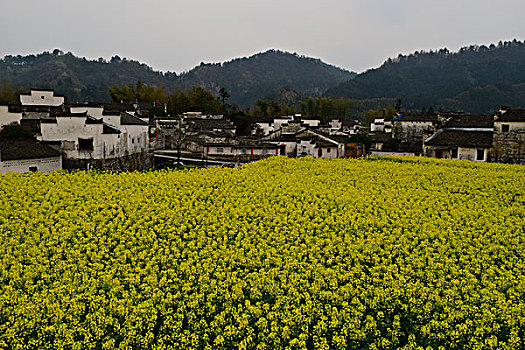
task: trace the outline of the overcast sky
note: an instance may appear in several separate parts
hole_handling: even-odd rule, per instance
[[[44,1],[24,0],[0,0],[0,56],[39,53],[57,48],[87,58],[103,57],[108,59],[114,55],[136,59],[162,71],[180,72],[189,70],[201,62],[219,62],[250,55],[273,48],[319,58],[328,63],[359,72],[381,65],[387,58],[420,50],[438,49],[446,47],[452,51],[471,44],[489,44],[516,38],[522,42],[525,38],[525,0],[372,0],[223,0],[219,1],[143,0],[48,0]]]

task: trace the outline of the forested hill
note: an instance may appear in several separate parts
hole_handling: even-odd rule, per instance
[[[68,97],[72,101],[106,101],[110,99],[108,91],[110,86],[135,83],[139,80],[146,84],[165,87],[168,93],[177,88],[188,89],[194,86],[201,86],[213,92],[218,92],[221,87],[225,87],[231,96],[229,102],[247,106],[283,87],[291,88],[301,94],[310,95],[321,95],[329,88],[354,77],[354,73],[326,64],[320,60],[274,50],[270,50],[247,58],[240,58],[224,63],[210,64],[204,63],[187,72],[180,75],[155,71],[150,67],[139,62],[114,56],[109,62],[103,59],[91,60],[77,57],[70,53],[64,53],[58,49],[51,52],[45,52],[37,55],[21,56],[7,56],[0,60],[0,82],[8,82],[12,87],[27,90],[32,87],[49,88]]]
[[[500,105],[525,106],[525,43],[515,40],[488,46],[472,46],[463,48],[458,52],[453,53],[445,49],[428,52],[416,52],[407,56],[400,55],[394,59],[388,59],[382,66],[359,75],[354,79],[329,90],[327,94],[331,96],[340,96],[348,98],[369,100],[382,98],[401,99],[402,107],[406,109],[419,109],[432,106],[434,110],[463,110],[474,113],[491,112]]]
[[[79,102],[85,99],[94,102],[106,102],[110,100],[108,91],[109,87],[115,84],[119,85],[135,83],[139,80],[148,85],[170,85],[177,78],[175,74],[155,72],[152,68],[138,62],[114,56],[109,62],[102,59],[96,60],[89,60],[77,57],[70,53],[65,54],[59,50],[55,50],[51,53],[45,52],[37,55],[21,56],[7,56],[0,60],[0,81],[9,83],[12,87],[26,91],[33,87],[53,89],[58,93],[67,96],[71,102]]]
[[[210,91],[216,91],[224,86],[231,94],[231,102],[245,106],[254,104],[257,100],[274,93],[279,89],[285,87],[307,96],[317,96],[325,93],[328,89],[354,77],[356,74],[322,62],[321,60],[275,50],[271,50],[248,57],[237,59],[221,64],[203,64],[184,74],[179,77],[179,83],[181,87],[186,88],[199,85]]]

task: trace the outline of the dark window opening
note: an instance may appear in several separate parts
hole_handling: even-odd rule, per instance
[[[455,159],[458,158],[458,149],[456,148],[452,148],[451,151],[451,158]]]
[[[484,149],[477,149],[477,155],[476,160],[481,161],[483,161],[485,157],[485,154]]]
[[[93,139],[80,139],[79,137],[78,142],[78,149],[81,151],[93,151],[94,148],[93,143]]]
[[[29,171],[32,172],[37,172],[38,170],[36,166],[32,166],[34,167],[29,167]]]
[[[509,132],[510,128],[510,125],[508,124],[502,124],[502,132],[504,133]]]

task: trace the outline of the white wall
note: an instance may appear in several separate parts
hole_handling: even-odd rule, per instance
[[[50,106],[60,106],[64,104],[64,97],[60,96],[54,96],[54,91],[35,90],[31,90],[30,94],[26,95],[27,94],[20,94],[20,102],[24,105],[29,105]]]
[[[62,150],[68,158],[79,159],[99,159],[119,157],[123,155],[121,143],[121,134],[102,134],[103,128],[103,124],[85,124],[86,118],[80,117],[57,117],[57,123],[41,123],[42,141],[62,141]],[[79,150],[78,138],[87,139],[93,138],[93,151]]]
[[[70,112],[73,113],[82,113],[87,112],[87,114],[95,118],[99,119],[103,117],[102,113],[103,111],[103,107],[83,106],[77,106],[73,107],[70,107]]]
[[[305,119],[301,120],[302,124],[305,124],[309,126],[310,127],[316,127],[320,124],[320,120],[310,120]]]
[[[16,172],[21,173],[29,172],[30,167],[36,167],[37,171],[46,172],[50,172],[62,169],[62,159],[61,155],[56,157],[52,157],[39,159],[9,160],[10,161],[0,161],[0,173]]]
[[[231,146],[211,146],[206,149],[208,155],[224,155],[228,156],[233,155],[231,156],[250,155],[278,155],[278,147],[274,148],[253,148],[249,146],[244,147],[238,146],[232,148]],[[223,152],[218,152],[218,148],[222,148]]]
[[[19,123],[22,118],[22,114],[20,113],[10,113],[8,109],[8,106],[2,106],[4,105],[0,106],[0,128],[5,125],[7,125],[13,123]]]
[[[476,161],[477,155],[477,148],[470,148],[458,147],[458,159]],[[484,159],[480,161],[487,161],[488,157],[488,149],[484,149]]]

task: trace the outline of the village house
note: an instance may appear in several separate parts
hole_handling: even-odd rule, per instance
[[[0,173],[17,172],[21,173],[37,171],[44,172],[50,172],[62,169],[62,156],[60,152],[47,145],[41,143],[34,139],[21,139],[17,140],[0,140]]]
[[[376,131],[372,133],[369,133],[370,139],[371,137],[372,143],[370,149],[372,153],[373,156],[375,152],[384,150],[383,149],[385,144],[392,140],[393,139],[392,134],[393,133],[387,133],[383,131],[377,131],[377,128]]]
[[[490,154],[492,160],[496,162],[511,163],[525,164],[525,109],[505,107],[501,106],[496,114],[494,118],[494,125],[493,148]]]
[[[245,162],[258,160],[270,156],[279,155],[279,148],[275,144],[262,142],[250,139],[240,139],[238,140],[232,140],[231,142],[223,143],[206,143],[204,146],[204,158],[208,160],[217,160],[231,162]]]
[[[65,100],[64,96],[60,95],[55,95],[54,90],[42,89],[31,89],[29,94],[20,94],[20,101],[23,106],[47,106],[58,107],[64,105]]]
[[[429,157],[455,159],[482,161],[489,161],[489,153],[493,145],[494,119],[493,115],[472,115],[453,113],[451,114],[439,114],[441,126],[430,136],[425,138],[424,145],[424,154]]]
[[[393,118],[376,118],[370,125],[370,133],[378,133],[382,132],[387,133],[392,133],[393,127]]]
[[[400,151],[414,153],[415,155],[419,155],[423,153],[423,135],[434,130],[439,121],[438,115],[415,115],[402,113],[393,119],[392,138],[397,139],[401,141],[401,147]]]

